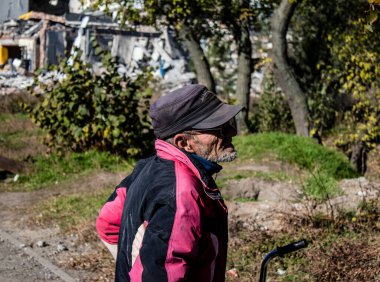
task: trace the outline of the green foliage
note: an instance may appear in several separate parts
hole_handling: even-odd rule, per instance
[[[368,31],[373,32],[374,30],[375,23],[377,23],[380,15],[380,0],[368,0],[368,2],[370,5],[367,17],[367,23],[365,26],[365,27]]]
[[[311,125],[310,135],[314,137],[319,137],[323,136],[324,129],[331,129],[335,123],[336,114],[335,107],[335,98],[332,94],[327,92],[327,87],[324,81],[320,82],[316,82],[311,89],[315,90],[311,93],[310,93],[307,100],[310,117]]]
[[[99,152],[95,150],[90,150],[90,151],[79,153],[69,153],[64,156],[60,156],[56,154],[51,154],[48,156],[37,156],[29,160],[33,165],[33,170],[26,174],[20,176],[19,181],[13,184],[15,186],[12,190],[25,190],[30,191],[44,188],[47,186],[63,182],[77,178],[81,175],[87,174],[97,169],[112,171],[130,170],[133,164],[133,161],[128,161],[120,157],[104,152]]]
[[[346,144],[356,144],[359,142],[364,142],[365,146],[370,149],[374,148],[380,139],[380,56],[380,36],[366,32],[363,28],[364,19],[352,22],[349,33],[337,34],[330,35],[331,44],[329,46],[333,55],[338,56],[337,65],[327,68],[326,77],[328,81],[339,81],[339,85],[335,89],[342,95],[351,96],[354,104],[350,110],[346,112],[344,117],[346,126],[346,130],[341,134],[340,139],[336,141],[339,146]]]
[[[94,148],[119,154],[126,157],[135,157],[144,154],[152,144],[153,136],[148,119],[148,106],[152,91],[150,84],[152,77],[149,71],[144,72],[133,80],[118,73],[118,66],[116,61],[109,52],[102,50],[100,46],[94,43],[95,54],[102,58],[102,64],[105,70],[100,74],[95,74],[89,64],[84,63],[81,59],[81,52],[77,49],[77,54],[72,58],[63,60],[57,71],[65,77],[52,83],[45,83],[36,79],[37,86],[42,91],[43,101],[33,108],[26,107],[33,121],[47,133],[46,143],[57,150],[68,149],[79,151]],[[39,95],[35,89],[33,87],[32,94]]]
[[[344,46],[340,42],[340,38],[342,34],[354,34],[351,23],[363,14],[368,5],[364,2],[359,2],[355,0],[340,0],[334,1],[318,0],[314,1],[306,0],[300,2],[297,8],[291,23],[292,37],[292,48],[290,53],[291,57],[290,63],[294,66],[296,75],[301,87],[307,96],[312,136],[322,136],[325,129],[331,129],[336,123],[336,117],[335,112],[340,111],[345,107],[346,99],[342,99],[335,87],[341,87],[342,83],[337,80],[332,83],[326,78],[325,71],[326,68],[335,68],[337,73],[346,73],[346,67],[343,62],[339,64],[339,49]],[[335,45],[337,52],[332,53],[330,49],[330,45]]]
[[[218,95],[226,101],[230,102],[229,100],[231,99],[230,94],[235,92],[236,69],[229,63],[232,59],[231,48],[232,41],[231,36],[227,33],[217,33],[213,36],[209,40],[207,51],[207,58],[208,56],[211,71],[216,83],[218,86]]]
[[[243,159],[260,159],[269,155],[273,155],[280,160],[286,162],[290,163],[314,173],[324,173],[338,180],[344,178],[356,177],[358,175],[351,166],[344,155],[340,153],[322,146],[312,139],[283,133],[263,133],[244,136],[237,136],[234,140],[239,156]]]
[[[314,1],[305,0],[301,2],[297,9],[291,25],[294,36],[292,43],[293,49],[291,63],[296,66],[296,73],[302,87],[307,94],[311,120],[311,135],[322,136],[323,129],[330,129],[336,125],[344,129],[336,144],[345,151],[358,171],[364,172],[366,155],[379,141],[379,125],[380,119],[379,104],[379,69],[380,37],[378,33],[368,31],[368,22],[375,23],[374,13],[368,13],[369,19],[364,19],[369,3],[352,0],[346,1],[341,0],[333,1],[318,0]]]
[[[271,73],[267,73],[265,78],[263,88],[263,92],[258,106],[257,113],[257,127],[259,132],[265,132],[278,131],[290,133],[294,133],[294,126],[290,110],[284,98],[282,93],[275,84],[273,74]]]
[[[198,1],[180,0],[173,1],[165,0],[161,1],[149,0],[138,2],[131,0],[121,0],[116,1],[119,5],[116,11],[116,17],[123,26],[126,23],[135,24],[156,25],[163,24],[173,27],[179,24],[183,21],[191,21],[198,27],[203,24],[206,24],[204,20],[211,7],[215,7],[213,1],[209,0],[196,0]],[[96,9],[102,6],[106,13],[110,13],[110,7],[114,6],[115,1],[105,0],[97,0],[92,2],[92,6]]]

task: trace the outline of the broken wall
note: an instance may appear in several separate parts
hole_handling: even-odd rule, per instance
[[[61,59],[65,57],[65,33],[63,30],[57,31],[52,30],[48,30],[46,33],[47,40],[46,49],[46,60],[45,62],[49,65],[58,65],[61,60]]]

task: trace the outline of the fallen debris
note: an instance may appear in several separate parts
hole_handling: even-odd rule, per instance
[[[38,240],[40,241],[37,241],[36,246],[40,248],[42,248],[48,246],[47,242],[42,240]]]
[[[64,245],[61,241],[57,246],[57,251],[60,252],[67,251],[68,249],[66,245]]]

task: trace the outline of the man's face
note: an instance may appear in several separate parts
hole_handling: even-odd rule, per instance
[[[188,132],[191,137],[188,141],[191,145],[193,149],[195,154],[208,160],[216,162],[228,162],[233,161],[236,157],[237,153],[232,143],[232,137],[236,135],[236,127],[232,126],[230,121],[222,126],[214,129],[200,130],[195,130]]]

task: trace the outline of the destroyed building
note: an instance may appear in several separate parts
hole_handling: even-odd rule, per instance
[[[61,58],[73,52],[74,46],[82,50],[83,60],[91,63],[95,66],[99,59],[95,56],[90,38],[94,35],[102,48],[110,50],[113,56],[117,56],[124,67],[124,72],[130,75],[139,69],[143,60],[157,69],[156,75],[161,78],[162,82],[174,85],[189,82],[195,78],[194,73],[188,72],[186,68],[187,62],[181,50],[177,47],[173,38],[168,30],[157,31],[151,27],[143,26],[137,26],[132,29],[122,28],[110,18],[96,13],[70,13],[69,8],[75,1],[62,0],[48,1],[11,1],[7,4],[18,2],[19,9],[13,8],[6,16],[19,14],[16,18],[7,19],[1,24],[0,37],[0,65],[6,71],[17,72],[23,74],[31,73],[44,66],[58,64]],[[8,80],[0,82],[0,86],[6,86],[12,81]],[[27,11],[31,7],[36,10]],[[36,8],[36,3],[42,4]],[[2,3],[4,9],[6,4]]]

